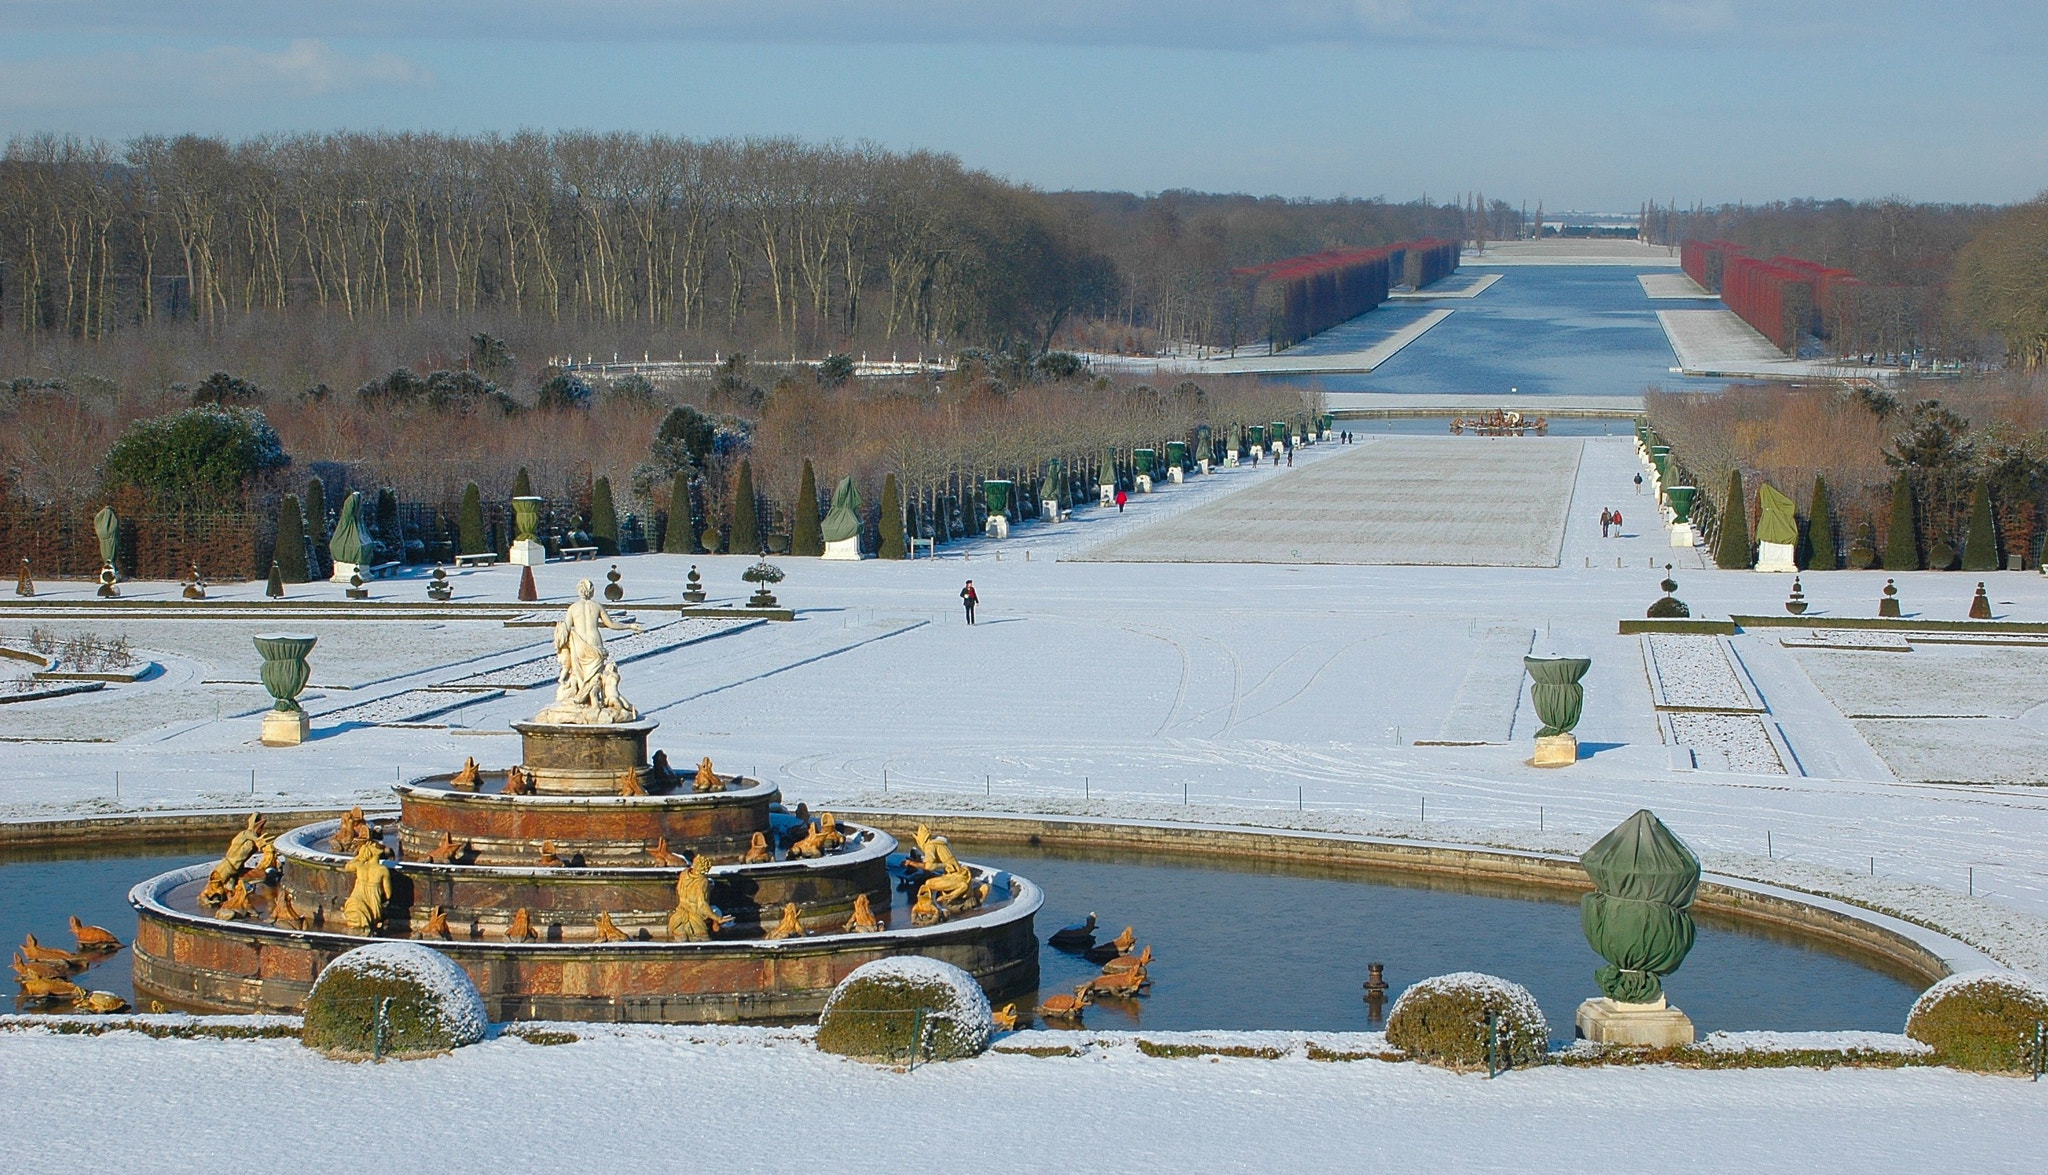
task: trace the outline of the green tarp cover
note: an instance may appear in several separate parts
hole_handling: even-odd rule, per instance
[[[1759,490],[1760,517],[1756,534],[1759,543],[1796,544],[1798,540],[1795,506],[1791,500],[1768,484],[1762,484]]]
[[[1581,923],[1588,942],[1608,963],[1595,973],[1604,995],[1621,1002],[1640,1003],[1655,1001],[1661,993],[1660,977],[1675,972],[1694,943],[1695,927],[1687,910],[1696,894],[1701,868],[1694,853],[1648,810],[1640,810],[1595,843],[1580,859],[1597,888],[1582,899]]]
[[[335,562],[362,566],[374,561],[370,558],[372,548],[362,523],[362,502],[360,492],[351,492],[344,501],[329,545],[331,556]]]
[[[821,525],[822,538],[829,543],[853,538],[859,534],[861,525],[859,515],[862,503],[853,479],[850,475],[839,482],[833,494],[832,504]]]
[[[94,525],[98,540],[103,563],[113,564],[117,556],[119,517],[110,506],[99,510],[94,517]]]

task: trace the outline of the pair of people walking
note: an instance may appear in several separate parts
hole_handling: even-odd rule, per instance
[[[1618,509],[1604,508],[1601,515],[1601,522],[1603,538],[1610,537],[1610,526],[1612,530],[1612,537],[1619,537],[1621,533],[1622,519],[1622,514]]]

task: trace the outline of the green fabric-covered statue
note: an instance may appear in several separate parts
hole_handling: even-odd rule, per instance
[[[1794,502],[1767,483],[1759,487],[1760,516],[1755,537],[1759,543],[1792,545],[1798,542],[1798,534]]]
[[[344,563],[360,567],[371,563],[373,550],[363,525],[362,514],[362,501],[360,492],[351,492],[342,504],[329,545],[331,557],[336,564]]]
[[[862,502],[852,477],[842,479],[835,490],[830,509],[821,524],[822,537],[827,542],[837,542],[856,537],[860,533],[861,524],[859,514]]]
[[[118,539],[119,517],[111,507],[107,506],[98,511],[94,517],[94,526],[98,539],[103,564],[110,566],[115,565],[118,552]]]
[[[1661,978],[1676,971],[1695,942],[1695,926],[1687,910],[1694,899],[1702,871],[1696,855],[1648,810],[1640,810],[1599,840],[1580,859],[1597,888],[1581,900],[1582,930],[1593,949],[1609,962],[1595,972],[1602,993],[1616,1002],[1642,1004],[1656,1001],[1662,993]]]

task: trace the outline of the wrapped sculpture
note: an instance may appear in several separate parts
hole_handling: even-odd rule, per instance
[[[860,513],[862,501],[852,477],[846,477],[839,482],[834,492],[831,507],[821,523],[821,535],[825,543],[824,559],[857,560],[861,558],[859,538],[861,528]]]
[[[1577,742],[1573,730],[1582,717],[1584,692],[1580,680],[1590,668],[1590,660],[1581,658],[1549,658],[1525,657],[1525,666],[1532,679],[1532,702],[1543,725],[1536,735],[1533,765],[1541,767],[1569,766],[1577,761]]]
[[[1588,944],[1608,962],[1594,973],[1604,997],[1582,1003],[1577,1018],[1580,1035],[1601,1043],[1660,1046],[1689,1043],[1694,1036],[1691,1021],[1665,1001],[1661,978],[1676,972],[1694,944],[1696,931],[1689,909],[1697,893],[1702,869],[1695,854],[1652,813],[1641,809],[1598,841],[1580,858],[1596,888],[1581,900],[1581,922]]]
[[[334,570],[330,579],[334,582],[349,582],[359,569],[374,562],[375,548],[363,524],[361,492],[351,492],[342,504],[329,545]]]

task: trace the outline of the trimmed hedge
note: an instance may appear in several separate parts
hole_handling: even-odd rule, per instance
[[[1520,1067],[1540,1063],[1548,1052],[1549,1026],[1539,1006],[1528,990],[1507,980],[1477,972],[1461,972],[1424,979],[1406,989],[1396,1001],[1387,1018],[1386,1040],[1414,1059],[1455,1069],[1480,1069],[1487,1065],[1487,1015],[1496,1016],[1497,1063]]]
[[[2002,1072],[2026,1071],[2033,1067],[2036,1025],[2048,1021],[2048,986],[2016,973],[1981,971],[1952,975],[1929,988],[1914,1004],[1905,1027],[1907,1036],[1933,1047],[1941,1063],[1972,1070]]]
[[[820,1051],[880,1062],[909,1061],[915,1047],[918,1060],[944,1060],[975,1056],[986,1049],[993,1029],[990,1006],[979,984],[964,969],[917,955],[875,960],[856,969],[834,989],[823,1010],[815,1042]],[[920,1048],[915,1034],[921,1026],[924,1037]]]
[[[306,1001],[302,1043],[342,1059],[364,1059],[377,1054],[376,1029],[380,1004],[385,1009],[383,1056],[405,1059],[445,1052],[482,1040],[488,1022],[481,996],[463,968],[430,947],[403,941],[383,941],[350,950],[332,961],[321,973]]]

